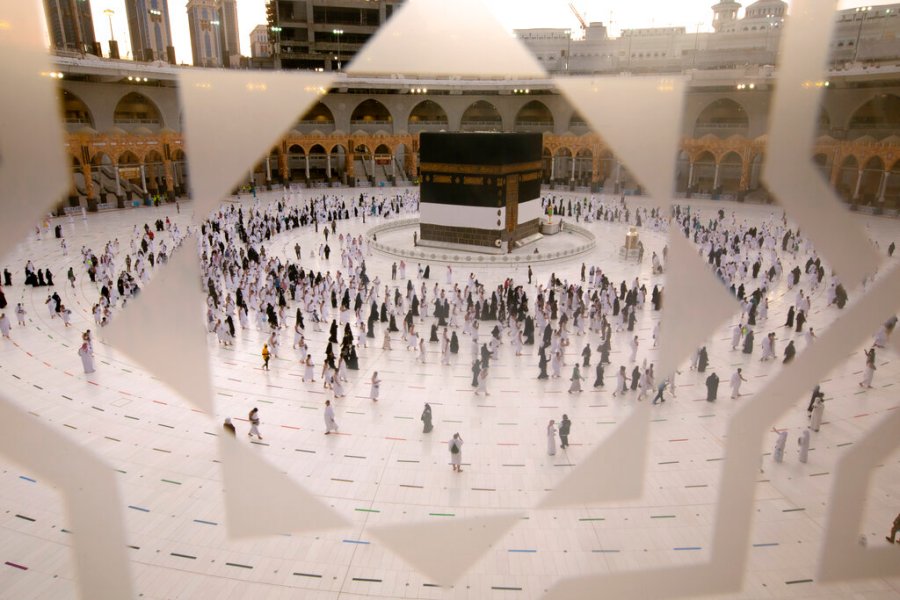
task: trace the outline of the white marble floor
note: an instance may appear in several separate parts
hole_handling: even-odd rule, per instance
[[[516,358],[507,341],[492,367],[489,398],[473,396],[467,338],[449,367],[440,366],[438,344],[431,344],[424,366],[398,344],[391,352],[381,350],[381,325],[371,346],[360,349],[360,371],[350,372],[348,396],[336,403],[342,436],[323,436],[321,406],[329,396],[319,383],[302,383],[289,332],[269,373],[258,368],[263,336],[255,330],[239,333],[235,348],[221,348],[211,334],[209,350],[215,385],[216,415],[202,415],[113,349],[98,342],[96,374],[84,376],[76,351],[82,330],[95,327],[89,312],[99,293],[79,268],[76,288],[66,285],[65,274],[84,244],[99,252],[104,241],[117,237],[126,244],[133,226],[167,216],[185,226],[191,217],[188,203],[177,216],[173,207],[133,209],[62,221],[71,252],[65,257],[55,239],[30,237],[0,263],[15,273],[13,287],[5,288],[13,327],[11,340],[0,340],[0,386],[19,406],[101,457],[119,476],[135,588],[142,598],[538,598],[557,580],[578,575],[707,562],[727,424],[732,414],[782,368],[780,361],[760,363],[758,345],[764,331],[776,331],[780,349],[793,336],[801,353],[806,342],[781,325],[793,297],[782,280],[770,297],[770,317],[757,328],[757,349],[751,358],[730,348],[730,323],[709,341],[711,367],[722,377],[718,403],[706,404],[702,375],[683,369],[675,398],[655,408],[643,498],[633,502],[536,511],[538,502],[634,409],[635,395],[612,398],[613,367],[628,363],[627,336],[615,336],[605,389],[592,389],[593,368],[583,394],[567,395],[568,378],[539,382],[535,347]],[[896,405],[900,366],[892,350],[880,350],[874,389],[862,392],[857,385],[864,362],[861,348],[847,348],[848,361],[822,382],[827,399],[824,427],[814,437],[808,464],[799,463],[792,443],[782,465],[771,461],[774,431],[765,440],[756,492],[752,540],[741,597],[900,598],[900,579],[874,579],[827,586],[814,580],[834,462]],[[252,406],[259,406],[263,440],[252,449],[353,522],[348,529],[235,541],[227,537],[216,441],[224,416],[236,420],[239,442],[247,444],[245,415]],[[74,563],[65,509],[53,485],[0,456],[0,598],[75,598]],[[451,589],[438,587],[368,535],[372,527],[408,522],[445,520],[512,510],[527,515]],[[615,282],[637,276],[651,288],[665,278],[649,274],[649,255],[663,249],[665,234],[641,230],[648,253],[640,266],[617,259],[626,226],[601,222],[590,225],[599,247],[587,257],[534,267],[536,282],[546,283],[550,273],[576,281],[581,262],[600,265]],[[874,475],[861,532],[871,545],[881,545],[900,506],[900,453],[894,453]],[[23,287],[22,268],[29,257],[37,267],[51,267],[63,302],[73,310],[72,328],[51,317],[45,305],[48,290]],[[334,253],[329,263],[305,257],[317,241],[305,230],[286,233],[269,244],[269,250],[291,257],[297,241],[304,247],[304,267],[340,268]],[[545,425],[565,413],[572,419],[571,447],[551,457],[546,452]],[[900,221],[848,214],[884,247],[900,233]],[[721,207],[753,222],[781,212],[778,208],[697,202],[692,205],[706,215]],[[650,335],[658,315],[648,307],[639,316],[640,360],[655,360]],[[445,442],[456,431],[466,440],[463,474],[450,472]],[[823,290],[814,295],[811,325],[823,332],[841,311],[826,307]],[[774,425],[795,434],[807,426],[805,396]],[[477,277],[491,286],[509,276],[525,281],[525,267],[480,268]],[[729,399],[727,379],[741,365],[748,380],[738,401]],[[369,272],[390,283],[391,258],[375,255],[367,260]],[[564,372],[567,376],[587,340],[596,348],[596,336],[574,337]],[[435,431],[423,435],[419,418],[425,400],[434,408]],[[368,400],[370,376],[376,369],[383,380],[380,403]],[[306,330],[318,363],[328,332],[314,333]],[[12,307],[22,301],[28,311],[26,327],[16,327]],[[338,231],[360,233],[363,224],[340,222]],[[444,268],[436,267],[429,285],[444,284]],[[461,283],[470,269],[459,267],[454,276]]]

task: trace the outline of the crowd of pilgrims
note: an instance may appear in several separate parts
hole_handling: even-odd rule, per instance
[[[208,301],[207,327],[225,347],[234,343],[238,326],[245,330],[254,328],[267,334],[263,356],[283,354],[281,332],[293,329],[292,349],[304,367],[303,381],[315,381],[317,376],[341,398],[348,370],[359,370],[358,349],[378,337],[384,350],[392,350],[392,334],[396,332],[418,361],[426,361],[426,341],[440,346],[441,364],[450,364],[450,356],[460,351],[460,335],[469,335],[472,358],[473,388],[484,394],[491,360],[497,359],[499,347],[507,340],[519,356],[538,334],[540,378],[559,376],[571,330],[581,336],[588,330],[601,335],[601,363],[608,362],[613,327],[618,331],[633,331],[640,311],[648,299],[656,311],[661,308],[662,290],[656,285],[651,292],[635,278],[629,287],[624,280],[618,286],[609,281],[599,266],[582,267],[580,284],[551,276],[546,285],[538,284],[532,303],[524,286],[510,278],[490,290],[471,273],[462,281],[454,281],[452,266],[445,266],[444,285],[431,280],[431,265],[417,265],[416,280],[406,278],[405,261],[393,267],[390,284],[368,273],[365,260],[370,253],[365,237],[338,234],[338,224],[353,215],[378,214],[371,201],[364,194],[350,202],[328,195],[296,204],[287,199],[264,206],[226,206],[202,226],[200,243]],[[294,245],[294,258],[267,255],[266,243],[279,234],[295,228],[312,228],[320,237],[318,256],[328,262],[332,243],[340,254],[340,269],[322,271],[305,266],[300,243]],[[575,212],[610,221],[663,224],[658,209],[628,209],[623,202],[584,201],[575,201]],[[307,325],[317,332],[327,328],[329,334],[318,369],[305,335]],[[427,335],[418,330],[426,317],[434,317]],[[544,204],[562,202],[550,197]],[[483,323],[494,323],[489,333]],[[311,249],[308,256],[314,259],[317,250]]]
[[[338,223],[351,219],[416,212],[419,200],[413,191],[386,198],[362,193],[351,201],[331,194],[305,199],[292,194],[270,204],[226,205],[200,226],[199,241],[207,299],[207,328],[224,345],[233,345],[238,329],[256,329],[267,333],[265,356],[282,354],[281,332],[293,329],[293,349],[304,367],[303,381],[316,381],[316,375],[341,398],[348,370],[359,370],[358,348],[368,346],[380,326],[383,350],[392,349],[392,333],[400,333],[406,348],[424,363],[426,338],[419,330],[426,317],[434,317],[426,342],[440,346],[441,364],[450,364],[450,356],[460,351],[460,335],[470,336],[472,384],[478,394],[487,394],[489,368],[504,341],[520,356],[526,346],[537,345],[538,379],[561,378],[572,336],[589,336],[571,372],[569,392],[581,392],[582,368],[590,367],[592,352],[599,352],[593,385],[602,388],[615,333],[626,335],[633,370],[621,364],[616,373],[616,394],[640,390],[639,396],[675,383],[672,379],[656,384],[652,364],[636,361],[640,340],[632,332],[647,302],[655,312],[662,308],[663,290],[657,283],[650,291],[635,277],[630,283],[610,281],[600,265],[581,265],[579,282],[551,275],[546,283],[534,281],[529,267],[527,284],[508,278],[490,290],[472,274],[456,280],[451,266],[445,266],[444,284],[431,280],[431,265],[417,265],[416,282],[406,277],[404,261],[392,268],[390,283],[368,273],[365,258],[371,254],[364,236],[338,233]],[[783,259],[797,262],[787,272],[787,289],[797,291],[794,305],[789,308],[785,325],[811,342],[815,335],[809,321],[813,294],[825,286],[827,304],[842,308],[849,298],[835,274],[829,276],[809,241],[788,226],[786,218],[770,218],[760,225],[750,225],[720,213],[704,222],[687,207],[674,206],[671,217],[662,216],[660,209],[630,208],[624,198],[563,199],[552,196],[541,199],[545,210],[552,205],[554,214],[647,227],[664,232],[671,224],[681,228],[744,307],[731,344],[748,355],[754,352],[754,326],[768,318],[768,292],[784,274]],[[156,265],[165,262],[171,250],[158,233],[167,232],[175,248],[192,232],[184,234],[167,219],[135,229],[123,262],[116,262],[121,250],[118,239],[107,242],[99,256],[85,246],[81,249],[84,271],[101,289],[92,313],[97,324],[105,326],[117,305],[138,294]],[[330,263],[331,243],[340,254],[340,269],[316,270],[305,262],[299,241],[293,247],[295,258],[267,254],[266,245],[278,235],[296,229],[311,230],[318,238],[307,255]],[[318,371],[305,337],[307,326],[329,333]],[[777,357],[775,331],[762,338],[762,361]],[[705,372],[710,359],[704,346],[694,353],[690,368]],[[47,298],[51,316],[66,316],[57,293]],[[666,248],[652,256],[652,274],[662,273]],[[784,349],[784,362],[789,362],[797,351],[791,338]],[[39,276],[29,261],[25,281],[31,283]],[[654,348],[659,335],[658,320],[652,334]],[[71,268],[67,277],[74,287],[75,275]]]

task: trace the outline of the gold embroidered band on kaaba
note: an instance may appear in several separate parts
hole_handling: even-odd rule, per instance
[[[535,162],[500,165],[482,165],[439,163],[419,163],[421,173],[442,173],[466,175],[491,175],[500,176],[527,171],[541,171],[543,167],[542,161],[533,161]]]

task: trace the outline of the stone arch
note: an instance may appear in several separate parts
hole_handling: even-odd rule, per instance
[[[829,163],[829,155],[823,152],[819,152],[813,155],[813,163],[816,169],[825,179],[825,181],[829,181],[831,165]]]
[[[858,180],[860,166],[857,157],[851,154],[846,157],[841,161],[835,188],[846,199],[852,199],[855,193],[857,180]]]
[[[894,161],[887,173],[884,186],[884,192],[885,206],[892,208],[897,208],[900,204],[900,158]]]
[[[375,171],[374,166],[374,155],[371,148],[368,144],[354,141],[353,154],[353,175],[359,180],[368,181],[370,184]]]
[[[743,167],[743,159],[736,151],[729,151],[719,159],[719,172],[717,189],[726,193],[736,193],[740,190],[740,186]]]
[[[142,161],[135,153],[130,150],[125,150],[118,155],[114,161],[119,171],[120,180],[130,185],[125,186],[138,193],[143,193],[142,182],[140,172]]]
[[[469,105],[465,110],[461,118],[460,131],[503,131],[503,126],[501,114],[493,104],[485,100],[478,100]]]
[[[542,102],[538,100],[533,100],[523,105],[516,114],[514,124],[514,130],[521,132],[553,132],[554,120],[553,115],[549,108]]]
[[[338,177],[342,181],[346,183],[347,162],[347,148],[343,145],[335,142],[329,150],[329,157],[328,174],[330,178]]]
[[[386,124],[393,124],[393,117],[388,108],[381,102],[373,98],[368,98],[357,105],[352,112],[350,121],[353,126],[382,126]]]
[[[542,152],[542,177],[544,182],[548,184],[551,179],[552,167],[552,155],[550,149],[544,146]]]
[[[144,157],[144,166],[147,190],[151,195],[160,193],[165,191],[166,187],[165,182],[165,171],[163,163],[163,155],[158,151],[154,149],[146,153]]]
[[[565,146],[560,146],[552,156],[551,171],[551,178],[555,181],[570,181],[574,162],[574,155],[573,150]]]
[[[574,170],[575,176],[574,178],[578,185],[583,186],[589,186],[590,184],[593,172],[593,151],[589,148],[582,148],[577,151],[574,160]]]
[[[599,153],[598,160],[598,181],[602,183],[605,192],[609,193],[615,189],[615,180],[617,160],[613,153],[607,148],[602,148]]]
[[[329,107],[322,102],[318,102],[298,119],[297,127],[301,132],[306,133],[316,130],[329,133],[334,131],[335,127],[335,119],[333,113]]]
[[[578,111],[574,111],[571,116],[568,123],[568,131],[572,132],[573,134],[580,135],[590,132],[590,126],[584,118],[580,114]]]
[[[122,97],[117,103],[113,113],[113,121],[115,125],[129,131],[139,127],[160,129],[164,124],[161,112],[156,104],[146,96],[137,92],[130,92]]]
[[[750,161],[749,178],[749,190],[753,191],[762,187],[764,158],[765,156],[763,152],[758,152],[753,155]]]
[[[449,122],[447,113],[443,107],[435,101],[430,99],[426,99],[416,105],[411,111],[407,120],[408,131],[411,133],[417,133],[423,131],[438,131],[442,129],[448,129]]]
[[[687,192],[688,186],[688,178],[690,174],[691,168],[690,169],[691,159],[689,154],[685,149],[680,149],[676,159],[675,190],[679,193],[683,193]]]
[[[114,201],[116,195],[121,193],[120,189],[117,189],[116,182],[116,169],[118,168],[113,158],[106,152],[101,150],[96,152],[92,155],[90,160],[91,168],[91,177],[93,184],[95,193],[98,194],[101,202]],[[114,194],[113,198],[109,198],[107,194]]]
[[[77,196],[86,194],[84,183],[84,176],[82,164],[80,158],[70,151],[69,155],[71,164],[70,191],[69,190],[70,197]],[[77,206],[77,202],[71,205]],[[75,201],[71,197],[70,201]]]
[[[724,138],[734,135],[748,135],[749,129],[749,118],[748,113],[744,107],[736,101],[730,98],[720,98],[707,104],[697,117],[694,127],[694,137],[698,138],[710,134],[720,138]]]
[[[407,144],[402,142],[395,145],[393,150],[392,163],[392,174],[395,179],[400,179],[405,180],[410,178],[411,174],[411,160],[410,149]]]
[[[59,95],[64,122],[69,126],[70,130],[80,128],[85,126],[94,128],[94,120],[90,110],[86,103],[79,97],[66,89],[61,89]]]
[[[98,150],[92,155],[90,160],[92,167],[107,165],[111,165],[115,164],[114,158],[110,156],[107,152],[102,150]]]
[[[852,112],[847,124],[848,133],[850,138],[868,134],[880,138],[885,137],[900,129],[900,97],[894,94],[884,93],[869,99]]]
[[[862,176],[859,186],[859,192],[857,196],[863,204],[869,204],[873,203],[880,197],[881,191],[882,181],[885,176],[885,167],[883,159],[876,155],[869,158],[865,163],[862,170]]]
[[[712,193],[715,180],[716,159],[712,152],[708,151],[702,151],[694,160],[693,178],[691,183],[694,190],[700,193]]]
[[[172,153],[172,170],[174,190],[177,195],[186,195],[188,187],[188,162],[186,158],[186,154],[181,148],[177,148]],[[273,164],[277,165],[277,156]]]
[[[378,140],[373,140],[373,144],[378,144],[375,148],[373,156],[374,180],[376,184],[382,181],[390,181],[392,176],[392,162],[393,158],[392,149],[385,143],[378,143]]]
[[[307,156],[309,168],[308,174],[304,163],[304,177],[308,177],[311,181],[323,181],[327,179],[328,175],[328,153],[323,145],[316,143],[311,146],[308,151]]]
[[[285,176],[292,181],[305,178],[305,164],[307,152],[303,146],[299,144],[293,144],[288,147],[286,155],[287,170]]]

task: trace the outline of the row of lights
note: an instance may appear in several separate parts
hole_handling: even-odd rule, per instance
[[[65,75],[61,72],[44,72],[40,74],[54,79],[63,79]]]
[[[132,76],[128,76],[128,81],[137,82],[147,82],[149,81],[147,77]]]
[[[830,86],[830,81],[806,81],[802,83],[803,87],[808,89],[811,88],[821,88]]]
[[[530,90],[528,89],[514,89],[513,92],[515,94],[530,94]]]
[[[751,90],[755,89],[755,83],[745,84],[741,83],[743,84],[737,84],[736,89],[739,90],[743,90],[747,89]]]
[[[427,88],[411,88],[409,93],[414,94],[424,94],[428,92]]]

